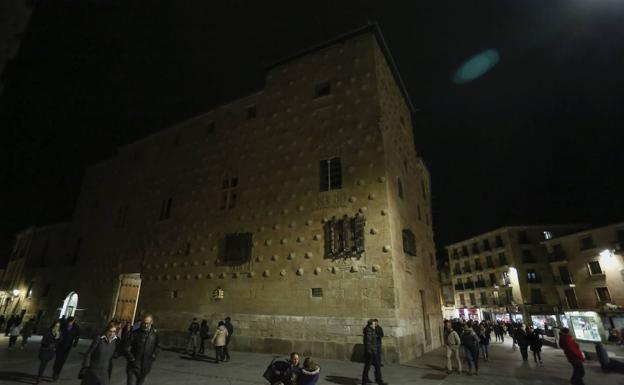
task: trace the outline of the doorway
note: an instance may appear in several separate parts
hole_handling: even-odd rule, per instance
[[[70,292],[65,299],[60,313],[59,318],[66,318],[75,316],[76,311],[78,302],[78,294],[75,292]]]
[[[135,315],[137,307],[141,284],[141,278],[139,273],[135,273],[133,274],[123,274],[120,276],[120,280],[112,318],[119,322],[126,323],[124,322],[133,323],[134,321]]]

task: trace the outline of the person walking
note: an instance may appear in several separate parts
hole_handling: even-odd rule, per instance
[[[10,330],[9,335],[9,341],[8,348],[10,349],[15,345],[20,334],[22,330],[23,326],[19,320],[15,321],[17,322],[14,322]]]
[[[199,340],[200,326],[198,322],[197,323],[197,318],[194,318],[188,328],[189,336],[189,341],[187,345],[187,352],[191,353],[194,357],[199,346]]]
[[[447,373],[450,374],[452,373],[452,357],[454,357],[457,362],[457,367],[458,373],[462,373],[462,368],[461,361],[459,353],[459,347],[461,343],[461,340],[458,334],[452,327],[450,321],[445,321],[444,334],[444,341],[446,350],[447,364]]]
[[[214,334],[211,342],[215,347],[216,361],[217,365],[220,361],[225,361],[225,355],[224,350],[226,345],[227,337],[229,334],[224,321],[219,321],[217,329]]]
[[[381,367],[383,366],[382,361],[382,339],[384,336],[383,328],[379,325],[379,321],[375,318],[374,320],[376,324],[375,330],[377,339],[377,355],[376,357],[379,362],[379,366]]]
[[[73,316],[71,316],[66,319],[66,323],[61,325],[61,340],[56,349],[56,355],[53,367],[53,378],[55,382],[59,377],[65,363],[71,351],[71,349],[76,347],[80,338],[80,329]]]
[[[6,321],[6,319],[4,315],[0,315],[0,329],[1,331]]]
[[[514,335],[514,339],[521,353],[523,361],[528,361],[528,348],[527,333],[523,324],[520,324],[516,331]]]
[[[123,351],[127,361],[126,373],[127,375],[127,385],[142,385],[150,371],[152,366],[160,351],[158,331],[153,327],[153,317],[147,313],[142,319],[140,328],[131,332],[128,338],[124,343]]]
[[[559,345],[560,339],[560,329],[558,324],[555,324],[553,328],[552,328],[555,344],[557,349],[561,348],[560,347],[560,343]]]
[[[484,361],[489,361],[489,353],[488,348],[490,341],[490,335],[487,331],[486,327],[482,324],[480,327],[478,335],[479,339],[479,345]]]
[[[56,353],[56,346],[60,343],[61,335],[61,323],[57,320],[49,329],[46,333],[42,338],[38,356],[40,363],[38,370],[36,381],[35,383],[38,384],[43,376],[43,375],[48,364],[54,357]]]
[[[11,329],[18,320],[18,317],[15,315],[11,315],[6,322],[5,336],[9,336]]]
[[[20,348],[24,349],[26,345],[28,340],[33,334],[35,329],[36,323],[36,321],[32,318],[30,318],[24,325],[24,326],[21,331],[22,338],[22,342]]]
[[[377,354],[377,335],[375,329],[377,325],[374,319],[369,319],[363,331],[364,358],[365,362],[364,369],[362,375],[362,385],[366,385],[370,384],[369,375],[370,365],[374,366],[375,383],[380,384],[386,384],[383,380],[380,364],[376,356]]]
[[[585,359],[581,350],[577,342],[572,337],[569,332],[569,329],[565,327],[561,329],[560,336],[560,345],[572,367],[573,371],[570,381],[571,385],[584,385],[583,378],[585,374],[583,363]]]
[[[472,369],[474,365],[474,374],[478,375],[479,344],[479,339],[475,332],[469,324],[465,324],[463,332],[461,338],[461,345],[464,351],[465,359],[467,363],[468,367],[467,375],[472,375]]]
[[[527,341],[529,345],[531,351],[532,351],[535,363],[543,366],[541,355],[542,340],[538,329],[529,328],[529,332],[527,335]]]
[[[112,362],[119,352],[119,340],[117,336],[118,327],[116,322],[110,321],[106,326],[101,336],[96,336],[85,354],[79,376],[82,380],[81,385],[109,385],[112,372]]]
[[[228,332],[223,350],[224,362],[230,361],[229,346],[234,330],[233,326],[231,322],[231,318],[229,316],[225,318],[225,323],[224,325]]]
[[[205,352],[205,342],[209,337],[209,328],[207,320],[203,319],[201,323],[200,328],[199,335],[200,333],[200,343],[199,354],[204,356]]]

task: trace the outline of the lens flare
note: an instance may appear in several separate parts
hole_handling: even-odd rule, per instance
[[[493,49],[488,49],[473,56],[462,64],[455,72],[453,76],[453,82],[456,84],[466,84],[482,76],[493,68],[497,64],[500,59],[499,53]]]

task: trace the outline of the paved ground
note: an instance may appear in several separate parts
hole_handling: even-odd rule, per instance
[[[544,384],[563,385],[568,383],[571,370],[562,352],[546,346],[543,352],[544,367],[538,367],[531,361],[527,363],[522,363],[519,351],[513,352],[508,338],[505,344],[493,343],[490,350],[491,358],[489,362],[480,362],[481,366],[479,377],[454,374],[447,376],[443,370],[445,359],[443,351],[439,350],[428,354],[414,362],[404,365],[389,364],[383,367],[384,379],[392,385],[440,385],[473,384],[485,385],[496,384],[512,385],[521,384]],[[272,359],[271,355],[234,352],[232,362],[216,365],[211,359],[199,360],[192,360],[186,355],[172,351],[164,351],[155,364],[152,372],[145,385],[183,384],[232,385],[265,384],[261,376],[266,366]],[[38,366],[37,353],[39,338],[35,337],[25,350],[7,350],[8,338],[0,336],[0,384],[32,384]],[[361,375],[362,365],[357,363],[328,360],[319,360],[322,370],[322,375],[318,385],[357,385]],[[596,361],[589,361],[586,366],[585,384],[590,385],[624,385],[624,375],[611,373],[603,374]],[[79,347],[73,351],[57,384],[80,384],[76,377],[82,356],[87,347],[88,341],[81,341]],[[115,363],[115,368],[112,379],[112,385],[125,385],[124,367],[126,362],[119,358]],[[47,372],[50,376],[51,364]]]

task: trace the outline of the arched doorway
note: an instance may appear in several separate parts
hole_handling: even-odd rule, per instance
[[[64,317],[66,318],[71,316],[75,316],[75,312],[77,308],[78,300],[78,294],[75,292],[70,292],[64,301],[61,310],[59,317]]]

